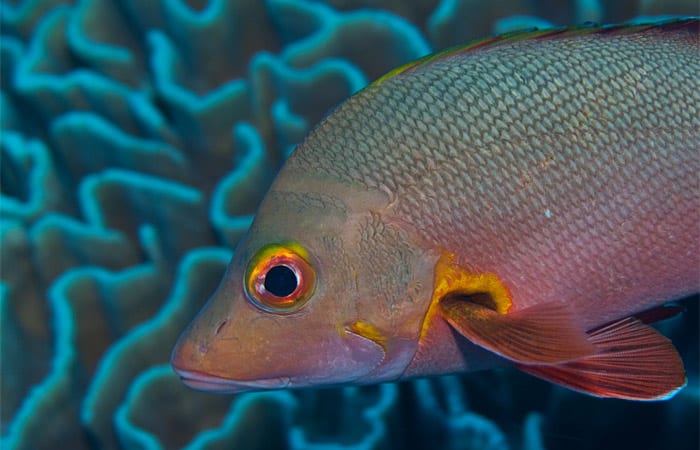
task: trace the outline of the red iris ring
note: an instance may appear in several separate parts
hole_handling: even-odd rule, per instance
[[[253,258],[247,272],[246,292],[249,298],[256,307],[269,312],[280,313],[287,313],[295,311],[305,303],[311,295],[315,286],[315,272],[309,263],[300,255],[288,248],[281,246],[269,246],[260,250],[257,256]],[[296,286],[292,292],[285,296],[280,296],[273,294],[266,289],[265,284],[268,273],[271,269],[279,266],[283,266],[291,270],[296,279]]]

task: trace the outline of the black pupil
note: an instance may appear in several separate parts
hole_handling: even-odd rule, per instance
[[[265,289],[273,295],[279,297],[285,297],[291,294],[297,288],[297,280],[293,271],[288,267],[281,265],[279,266],[274,266],[267,272],[264,283]]]

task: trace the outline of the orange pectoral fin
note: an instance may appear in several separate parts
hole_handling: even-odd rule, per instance
[[[670,398],[687,383],[682,360],[670,340],[635,318],[627,318],[590,333],[590,340],[598,349],[596,354],[559,365],[516,365],[520,370],[535,376],[571,389],[595,396],[647,401],[664,400]]]
[[[440,311],[454,329],[475,344],[513,361],[525,364],[552,364],[575,360],[591,355],[596,351],[584,330],[578,327],[566,304],[557,302],[537,305],[524,309],[503,314],[479,303],[473,302],[467,297],[447,297],[439,302]]]

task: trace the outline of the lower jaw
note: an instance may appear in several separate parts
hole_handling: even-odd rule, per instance
[[[209,375],[197,372],[183,371],[176,371],[185,385],[193,389],[202,391],[222,393],[238,393],[243,392],[287,388],[290,384],[290,379],[287,377],[280,377],[268,379],[239,381]]]

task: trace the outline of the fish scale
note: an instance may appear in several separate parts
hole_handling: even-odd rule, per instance
[[[426,57],[389,73],[343,103],[313,130],[288,159],[263,202],[249,232],[239,245],[221,287],[179,340],[171,361],[185,383],[195,388],[232,392],[247,390],[378,382],[512,365],[525,372],[591,395],[640,400],[667,400],[686,384],[683,364],[672,343],[647,324],[675,315],[680,311],[663,303],[699,291],[700,255],[700,47],[697,18],[654,25],[553,30],[496,37]],[[266,290],[283,282],[293,291]]]
[[[605,255],[610,238],[596,240],[592,253],[577,263],[562,246],[580,236],[593,242],[591,233],[613,236],[624,218],[618,212],[647,205],[646,218],[654,223],[674,218],[675,233],[686,236],[694,230],[692,221],[674,217],[654,191],[666,192],[683,202],[682,191],[695,193],[676,208],[687,210],[687,217],[697,217],[699,122],[697,106],[700,92],[697,37],[682,29],[645,34],[603,34],[520,41],[430,61],[373,85],[338,108],[338,112],[325,120],[290,159],[288,167],[324,174],[346,183],[364,183],[368,189],[390,188],[399,200],[384,215],[388,220],[409,225],[433,244],[452,248],[478,270],[503,272],[503,265],[513,266],[503,276],[517,285],[517,274],[527,273],[542,280],[537,286],[518,286],[516,304],[526,306],[544,293],[551,298],[580,285],[580,277],[594,277],[593,268],[605,264],[624,274],[636,255],[617,261]],[[659,255],[668,269],[687,272],[687,261],[676,267],[675,247]],[[578,294],[595,293],[608,283],[601,274]],[[648,86],[647,77],[664,78],[665,83]],[[642,229],[648,238],[662,244],[664,239]],[[427,170],[424,160],[430,159],[438,169]],[[530,264],[529,260],[546,258],[550,263]],[[672,167],[662,167],[669,157],[677,160]],[[675,34],[660,44],[659,34]],[[494,252],[494,240],[502,243],[500,252]],[[649,160],[647,145],[657,154]],[[540,166],[546,159],[554,162],[546,168]],[[512,260],[514,250],[522,258]],[[504,99],[513,100],[508,108]]]

